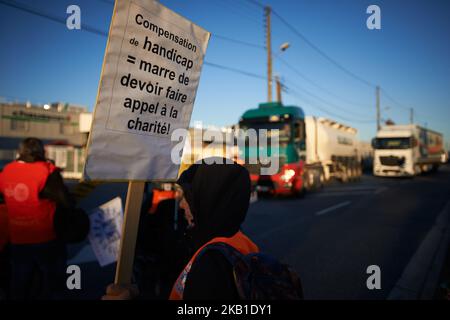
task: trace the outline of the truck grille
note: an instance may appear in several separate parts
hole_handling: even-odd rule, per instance
[[[405,159],[404,157],[390,156],[381,156],[380,159],[381,164],[387,166],[401,166],[405,163]]]
[[[264,167],[270,167],[270,165],[264,165],[264,166],[260,163],[258,162],[257,164],[253,164],[245,163],[244,166],[249,172],[250,174],[259,175],[261,174],[261,168]],[[281,170],[281,169],[286,162],[286,157],[282,156],[279,156],[279,165],[278,172],[282,171]]]

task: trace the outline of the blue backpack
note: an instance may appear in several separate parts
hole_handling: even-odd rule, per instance
[[[281,263],[276,259],[266,254],[260,253],[255,253],[244,255],[230,245],[223,243],[214,243],[205,247],[200,254],[210,250],[219,250],[226,258],[232,266],[235,283],[240,298],[244,300],[299,300],[303,299],[303,292],[300,279],[296,272],[289,266]]]

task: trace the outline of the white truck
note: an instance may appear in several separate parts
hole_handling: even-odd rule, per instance
[[[442,134],[428,129],[423,128],[415,124],[408,125],[388,125],[381,128],[372,142],[374,153],[373,172],[375,176],[414,176],[423,172],[432,170],[436,170],[442,161],[442,155],[444,151]]]
[[[361,167],[361,159],[359,149],[359,143],[357,135],[357,129],[348,126],[323,117],[305,116],[306,140],[306,163],[307,167],[316,164],[321,165],[324,176],[325,182],[334,177],[344,182],[360,177],[362,172]]]

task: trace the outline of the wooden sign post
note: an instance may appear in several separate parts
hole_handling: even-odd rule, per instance
[[[138,231],[139,222],[145,185],[145,182],[134,182],[129,182],[126,200],[120,247],[119,255],[117,263],[115,279],[115,284],[121,285],[130,284],[132,277],[135,252],[135,248]]]

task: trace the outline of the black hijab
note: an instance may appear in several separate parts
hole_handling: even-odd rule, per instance
[[[228,159],[220,158],[207,158],[198,163],[194,164],[185,171],[181,175],[177,182],[182,187],[186,200],[190,207],[194,220],[195,225],[190,231],[190,237],[192,241],[193,249],[197,250],[201,246],[215,237],[230,237],[236,233],[245,219],[249,204],[251,189],[251,183],[248,171],[242,166],[235,163]],[[215,164],[208,164],[215,162]]]

